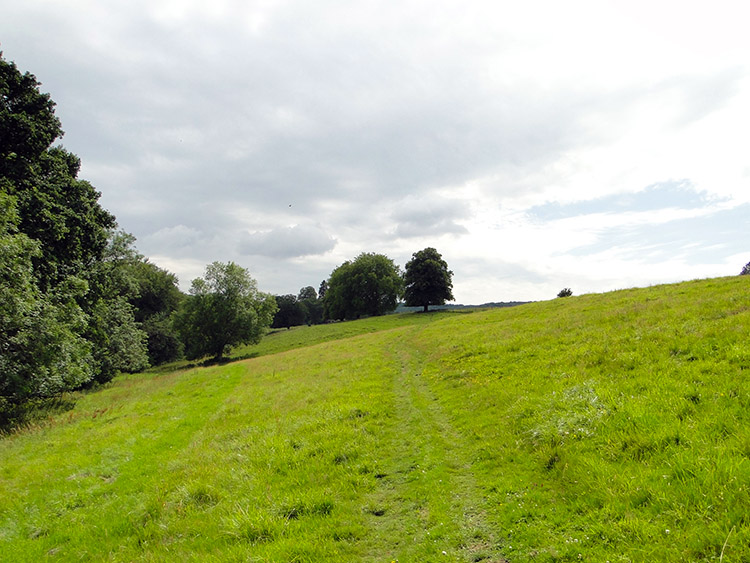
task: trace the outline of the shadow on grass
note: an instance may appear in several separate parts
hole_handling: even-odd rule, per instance
[[[211,358],[187,362],[183,360],[150,367],[146,371],[146,373],[161,375],[169,374],[174,372],[188,370],[199,367],[208,367],[219,366],[234,362],[255,358],[260,356],[259,352],[255,351],[247,354],[226,356],[219,358]]]
[[[67,396],[59,396],[50,398],[34,399],[22,404],[16,404],[0,403],[0,436],[8,435],[25,428],[46,418],[72,410],[76,404],[75,398]]]
[[[260,355],[257,351],[252,353],[235,356],[231,356],[218,358],[210,358],[205,360],[198,365],[201,367],[208,367],[225,365],[231,363],[244,360],[251,359],[258,357]],[[195,367],[193,364],[191,367]]]

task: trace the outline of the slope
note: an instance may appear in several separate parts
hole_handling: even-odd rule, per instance
[[[0,441],[0,559],[12,561],[51,559],[242,561],[750,561],[750,388],[746,370],[750,363],[750,297],[747,278],[727,278],[578,297],[468,314],[417,315],[371,321],[366,335],[299,340],[319,343],[283,351],[280,334],[273,353],[224,366],[120,378],[106,390],[81,397],[74,411]]]

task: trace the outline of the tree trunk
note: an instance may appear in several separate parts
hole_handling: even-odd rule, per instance
[[[424,304],[423,307],[424,307],[423,312],[428,312],[428,308],[429,304]]]

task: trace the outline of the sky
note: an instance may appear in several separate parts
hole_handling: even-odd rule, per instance
[[[2,56],[35,75],[54,101],[66,135],[59,142],[83,161],[79,177],[91,182],[122,229],[137,236],[136,248],[154,263],[176,274],[184,291],[211,261],[233,261],[248,269],[262,291],[295,295],[303,286],[317,287],[337,266],[365,251],[385,254],[402,268],[414,252],[436,247],[453,272],[455,302],[469,304],[552,299],[564,286],[579,294],[738,274],[750,257],[750,36],[746,29],[750,8],[744,0],[515,1],[367,0],[107,0],[3,0],[0,32]]]

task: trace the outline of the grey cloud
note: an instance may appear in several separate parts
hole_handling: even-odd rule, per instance
[[[118,8],[76,1],[58,5],[29,0],[8,4],[2,46],[6,58],[36,74],[58,105],[66,147],[83,159],[81,177],[93,182],[123,228],[137,235],[142,252],[206,260],[237,259],[237,251],[259,266],[261,274],[294,291],[294,276],[317,278],[326,273],[338,238],[342,247],[371,249],[374,243],[397,246],[393,239],[464,234],[472,228],[469,203],[441,199],[447,188],[493,177],[501,180],[478,184],[477,192],[496,200],[541,192],[565,177],[554,165],[590,147],[607,147],[629,133],[629,122],[644,99],[676,100],[673,127],[708,117],[734,100],[747,71],[725,72],[717,58],[716,72],[638,74],[638,63],[622,68],[623,81],[615,87],[595,79],[595,68],[572,67],[570,75],[536,67],[529,53],[554,56],[555,43],[535,32],[533,13],[514,21],[514,9],[492,13],[494,4],[403,2],[384,8],[378,2],[243,2],[236,0],[161,2],[134,0]],[[540,221],[587,212],[584,206],[532,209]],[[637,197],[634,206],[661,205],[652,199]],[[675,190],[664,194],[685,201],[686,194]],[[688,193],[686,205],[701,205]],[[279,259],[286,259],[283,275],[278,271]],[[592,208],[617,201],[593,201]]]
[[[193,246],[203,238],[203,234],[199,231],[181,224],[174,227],[165,227],[150,235],[144,237],[144,241],[154,245],[158,244],[164,248],[175,249]]]
[[[468,233],[467,228],[456,221],[466,220],[469,216],[468,206],[464,201],[425,197],[427,198],[408,198],[399,203],[399,207],[392,215],[393,220],[397,223],[394,233],[399,238],[411,238],[427,236],[439,236],[445,234],[459,235]]]
[[[82,100],[96,94],[87,111],[71,111],[65,121],[70,148],[87,160],[125,165],[131,173],[119,182],[110,177],[92,178],[99,189],[107,189],[122,224],[139,225],[137,235],[146,233],[146,224],[172,213],[171,219],[193,225],[221,221],[216,203],[250,202],[261,212],[294,202],[296,206],[314,206],[317,199],[355,199],[362,209],[406,193],[429,195],[433,188],[464,182],[510,163],[517,166],[551,158],[558,152],[576,116],[562,110],[565,96],[529,97],[506,86],[487,85],[467,61],[466,45],[438,42],[429,65],[420,49],[432,42],[433,23],[419,23],[413,41],[404,25],[383,28],[385,34],[356,33],[356,26],[371,25],[352,12],[354,28],[329,24],[314,17],[322,8],[272,8],[267,25],[254,34],[237,25],[243,16],[168,26],[151,17],[147,6],[124,19],[106,18],[98,35],[112,34],[109,43],[128,42],[127,52],[109,48],[87,62],[76,56],[57,61],[77,76],[96,76],[96,84],[81,81],[79,92],[72,86],[58,102],[81,109]],[[398,236],[464,231],[457,223],[415,216],[400,223]],[[137,192],[147,193],[153,204],[146,210],[129,205]]]
[[[246,234],[239,243],[238,249],[242,255],[255,255],[282,258],[291,258],[323,254],[333,249],[336,244],[336,240],[325,232],[320,226],[299,225],[291,227],[251,233]]]

